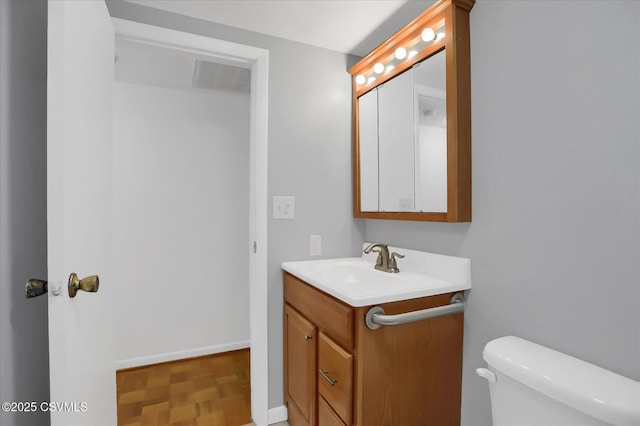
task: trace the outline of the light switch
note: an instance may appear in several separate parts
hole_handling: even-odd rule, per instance
[[[293,219],[295,210],[295,196],[273,196],[273,219]]]

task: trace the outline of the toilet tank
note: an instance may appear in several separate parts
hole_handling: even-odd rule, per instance
[[[514,336],[508,336],[491,341],[485,346],[483,357],[488,364],[488,369],[477,369],[478,374],[488,379],[491,397],[493,426],[599,426],[606,425],[629,426],[640,426],[640,383],[565,354]]]

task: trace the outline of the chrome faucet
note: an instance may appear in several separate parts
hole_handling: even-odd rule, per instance
[[[379,253],[374,268],[381,271],[391,273],[396,273],[401,272],[397,266],[396,258],[404,258],[404,255],[394,252],[393,252],[390,257],[388,247],[386,244],[376,243],[372,243],[363,250],[366,255],[372,252]]]

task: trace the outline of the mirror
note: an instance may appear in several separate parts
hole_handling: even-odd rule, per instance
[[[355,217],[460,222],[471,221],[470,129],[470,91],[468,14],[473,4],[473,0],[444,0],[437,3],[363,59],[349,71],[353,75],[354,109],[354,188],[354,213]]]
[[[417,64],[397,77],[361,96],[358,104],[361,169],[361,209],[368,212],[387,211],[412,212],[447,212],[446,115],[446,83],[445,52],[441,51]]]

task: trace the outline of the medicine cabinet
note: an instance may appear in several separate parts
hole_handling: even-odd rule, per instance
[[[349,70],[353,80],[354,130],[354,217],[367,218],[452,222],[471,222],[471,138],[469,14],[475,0],[441,0],[387,40]]]

